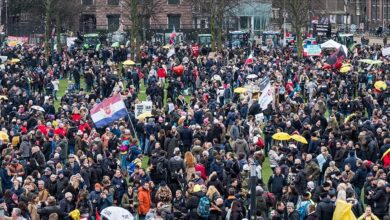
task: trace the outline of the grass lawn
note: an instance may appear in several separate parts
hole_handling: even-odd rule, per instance
[[[60,105],[60,100],[61,98],[64,94],[66,90],[68,85],[68,80],[66,79],[62,79],[64,80],[60,80],[59,90],[57,94],[58,100],[57,102],[56,100],[54,105],[57,110]],[[262,168],[262,172],[263,182],[266,184],[272,174],[272,170],[270,167],[268,158],[266,158]],[[146,99],[146,95],[145,91],[146,87],[144,85],[142,80],[141,90],[138,96],[138,97],[141,101],[145,101]],[[149,159],[148,157],[144,157],[143,162],[142,164],[143,168],[147,168],[148,161]],[[84,78],[81,78],[80,88],[85,88]],[[190,96],[186,96],[185,99],[188,103],[189,101]],[[164,100],[166,100],[166,91],[165,94]],[[167,82],[165,85],[166,85],[167,88]]]

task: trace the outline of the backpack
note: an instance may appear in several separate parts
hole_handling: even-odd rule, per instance
[[[263,196],[257,196],[256,199],[256,211],[267,211],[268,207],[267,202],[267,198]]]
[[[271,207],[272,207],[274,206],[276,202],[276,198],[274,194],[270,192],[266,192],[265,195],[265,196],[267,200],[268,205]]]
[[[300,220],[306,219],[305,218],[308,214],[308,206],[312,203],[309,201],[304,201],[300,203],[299,202],[297,209],[298,214],[299,212]]]
[[[163,176],[166,181],[167,172],[167,170],[164,166],[164,161],[158,161],[156,167],[156,171],[158,174]]]
[[[202,218],[208,218],[210,214],[210,203],[209,199],[205,196],[202,196],[199,201],[198,205],[197,210],[198,215]]]

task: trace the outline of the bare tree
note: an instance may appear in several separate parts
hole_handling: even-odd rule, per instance
[[[129,13],[126,13],[130,21],[130,40],[134,53],[133,59],[138,59],[139,52],[140,48],[141,38],[141,32],[142,28],[148,26],[149,19],[154,17],[160,8],[167,0],[142,0],[144,1],[136,0],[124,0],[122,4],[123,8]]]

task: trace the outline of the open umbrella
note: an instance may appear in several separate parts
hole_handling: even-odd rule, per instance
[[[40,106],[36,105],[32,106],[31,105],[31,109],[33,109],[39,111],[45,112],[44,108]]]
[[[386,90],[387,88],[387,84],[383,81],[376,81],[374,85],[375,89],[380,90]]]
[[[6,44],[11,47],[15,47],[18,43],[17,41],[10,41]]]
[[[237,87],[239,88],[234,89],[234,93],[239,93],[237,94],[245,93],[247,90],[246,89],[242,87]]]
[[[0,131],[0,140],[5,141],[9,141],[9,137],[8,134],[4,133],[6,132]]]
[[[308,142],[305,137],[302,136],[297,134],[292,135],[290,136],[291,138],[292,139],[299,142],[304,144],[308,144]]]
[[[168,45],[165,45],[161,48],[166,49],[172,48],[171,47],[171,45],[167,44]]]
[[[11,58],[11,63],[14,63],[12,64],[20,62],[20,59],[14,58],[12,60]]]
[[[258,75],[254,74],[251,74],[246,77],[248,79],[254,79],[258,78]]]
[[[137,119],[142,120],[149,117],[153,117],[153,116],[151,112],[145,112],[137,116]]]
[[[382,159],[388,154],[390,153],[390,147],[388,150],[384,152],[381,158]]]
[[[372,65],[382,64],[383,62],[379,60],[364,59],[359,60],[357,61],[360,62]]]
[[[3,95],[0,95],[0,100],[8,100],[8,97]]]
[[[111,206],[106,208],[101,211],[101,215],[109,220],[133,220],[134,218],[132,214],[127,210],[123,208],[114,206]]]
[[[120,46],[119,42],[114,42],[111,46],[111,47],[116,48],[118,48]]]
[[[219,75],[215,75],[210,79],[213,81],[222,81],[221,76]]]
[[[131,60],[127,60],[122,63],[125,65],[135,65],[135,62]]]
[[[356,113],[353,113],[349,115],[345,118],[344,123],[345,123],[350,121],[352,117],[356,116]]]
[[[276,140],[283,141],[292,139],[291,138],[291,137],[288,133],[282,132],[278,132],[280,133],[277,133],[273,135],[272,136],[273,139]]]
[[[341,72],[339,73],[345,73],[349,72],[352,68],[349,66],[342,66],[339,71]]]

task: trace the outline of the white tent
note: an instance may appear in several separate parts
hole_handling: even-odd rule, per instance
[[[348,55],[348,48],[346,46],[339,43],[333,40],[329,40],[325,42],[326,43],[321,44],[321,49],[340,49],[338,48],[342,47],[347,57]]]
[[[324,49],[331,48],[329,49],[333,48],[337,48],[336,49],[340,48],[341,44],[333,40],[329,40],[325,42],[326,43],[321,44],[321,48]]]

